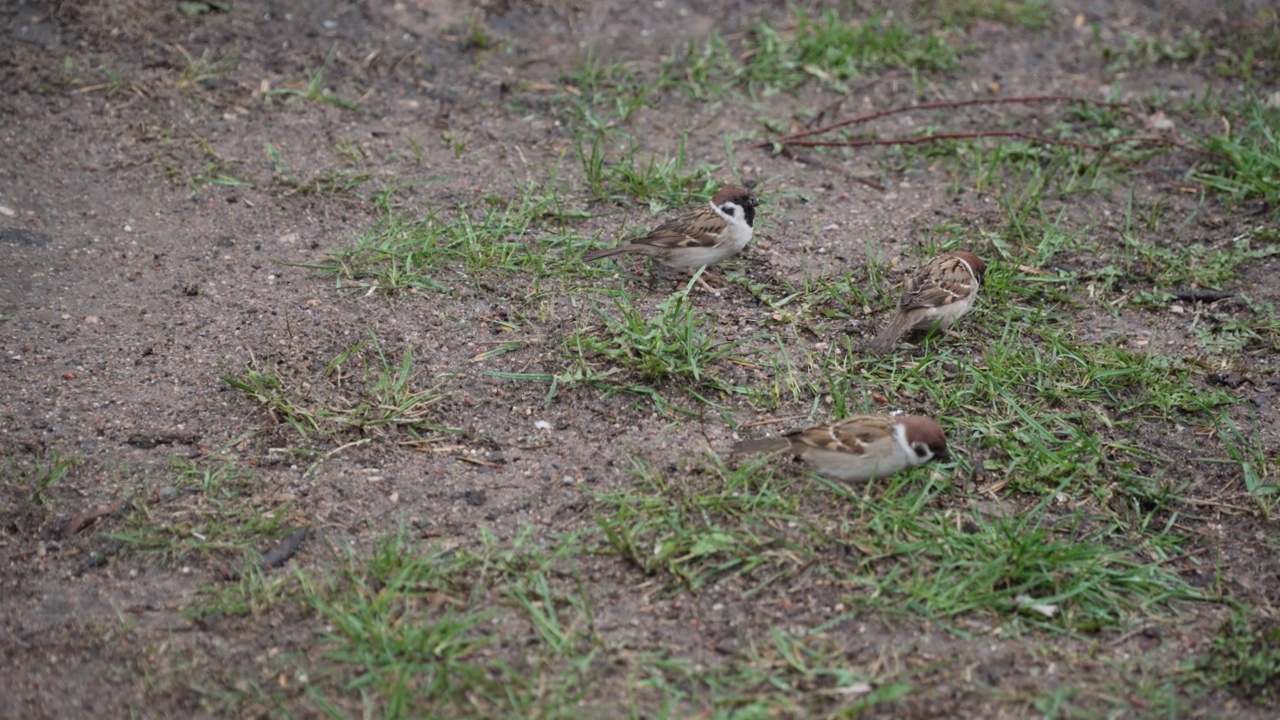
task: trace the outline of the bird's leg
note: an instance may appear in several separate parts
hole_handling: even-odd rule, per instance
[[[723,288],[723,280],[719,276],[714,274],[707,270],[704,270],[701,275],[697,277],[696,283],[698,287],[708,292],[716,293]],[[709,281],[713,281],[721,287],[713,286]]]

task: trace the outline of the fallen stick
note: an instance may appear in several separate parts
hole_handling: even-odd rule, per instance
[[[844,120],[821,127],[789,134],[773,140],[761,142],[754,146],[758,148],[768,147],[777,144],[792,144],[797,139],[823,133],[853,124],[863,123],[884,117],[907,112],[942,109],[950,109],[968,106],[981,105],[1022,104],[1052,102],[1076,102],[1132,111],[1132,106],[1122,103],[1114,103],[1070,96],[1054,95],[1045,96],[1027,96],[1000,98],[982,98],[976,99],[925,103],[888,109]]]
[[[130,502],[126,500],[120,500],[112,504],[82,513],[71,518],[62,528],[61,533],[64,538],[69,538],[73,537],[95,523],[98,519],[119,512]],[[163,498],[161,493],[156,493],[142,500],[148,505],[159,503]]]
[[[1075,141],[1059,139],[1018,131],[973,131],[969,132],[939,133],[909,138],[865,139],[829,141],[817,140],[802,140],[788,141],[785,145],[804,147],[845,147],[913,145],[943,140],[966,140],[986,138],[1012,138],[1079,149],[1094,152],[1147,175],[1163,183],[1173,185],[1180,189],[1195,189],[1191,186],[1183,185],[1135,162],[1119,156],[1096,145]],[[1164,139],[1156,136],[1133,138],[1147,142]]]
[[[1222,291],[1200,290],[1191,291],[1183,290],[1166,291],[1166,294],[1177,300],[1191,302],[1211,302],[1236,297],[1237,292],[1233,291]]]
[[[310,527],[302,527],[292,533],[281,541],[274,547],[262,555],[256,564],[256,569],[263,571],[268,570],[281,566],[296,554],[310,533]],[[226,566],[221,573],[228,581],[238,581],[242,575],[240,571]]]

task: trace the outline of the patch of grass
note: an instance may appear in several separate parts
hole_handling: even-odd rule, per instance
[[[349,559],[347,569],[338,577],[322,584],[306,583],[307,602],[330,629],[320,643],[322,655],[336,671],[348,670],[351,676],[334,679],[342,684],[365,688],[382,702],[384,716],[403,716],[429,697],[429,702],[458,706],[465,702],[467,689],[501,696],[500,685],[489,678],[477,650],[497,640],[490,621],[496,612],[471,591],[479,586],[460,572],[475,567],[468,557],[447,551],[425,552],[399,537],[383,541],[368,560]],[[324,681],[323,676],[313,677],[312,681]]]
[[[963,368],[960,377],[948,381],[964,389],[944,397],[942,411],[954,406],[956,413],[978,412],[991,420],[973,422],[974,435],[990,453],[984,461],[984,470],[1010,479],[1010,486],[1020,490],[1047,489],[1056,479],[1073,478],[1072,488],[1100,490],[1115,481],[1139,481],[1138,469],[1155,460],[1126,442],[1109,439],[1110,430],[1145,418],[1167,422],[1191,417],[1233,404],[1235,399],[1225,391],[1196,387],[1189,363],[1171,358],[1139,354],[1110,347],[1087,348],[1050,329],[1037,329],[1032,326],[1009,331],[990,348],[983,365]],[[1014,341],[1015,336],[1038,339],[1041,344]],[[946,376],[934,374],[934,382],[942,382]]]
[[[81,75],[80,76],[76,57],[71,55],[64,55],[58,71],[54,78],[55,84],[71,87],[83,85],[84,81]]]
[[[1243,301],[1244,311],[1217,310],[1212,306],[1195,305],[1190,329],[1200,347],[1210,353],[1224,356],[1242,353],[1249,349],[1274,350],[1280,347],[1280,317],[1272,304],[1253,301],[1244,296]]]
[[[599,53],[589,50],[577,67],[565,74],[564,81],[568,96],[565,103],[566,117],[573,127],[599,135],[608,134],[620,124],[629,120],[635,112],[644,107],[654,99],[661,86],[658,80],[645,78],[628,62],[605,62]]]
[[[933,20],[943,27],[968,27],[978,20],[986,20],[1038,30],[1044,29],[1052,17],[1052,8],[1049,0],[918,0],[913,3],[916,18]]]
[[[473,133],[471,132],[462,133],[450,130],[446,130],[441,133],[442,144],[449,147],[455,159],[461,158],[468,148],[468,143]]]
[[[686,657],[653,653],[638,658],[639,674],[636,684],[648,694],[656,695],[658,707],[683,709],[682,715],[719,719],[767,717],[856,717],[877,709],[890,715],[906,716],[910,713],[899,712],[902,701],[920,689],[912,682],[917,673],[911,670],[892,671],[884,665],[858,662],[851,651],[824,634],[803,635],[776,628],[768,636],[724,663],[696,662]]]
[[[638,460],[632,471],[636,481],[624,490],[597,495],[597,520],[603,534],[598,551],[620,557],[650,575],[660,574],[671,586],[696,592],[708,584],[755,573],[757,590],[795,574],[819,553],[821,531],[811,522],[798,515],[799,499],[806,489],[804,479],[775,477],[753,465],[733,470],[711,461],[693,467],[665,472]]]
[[[622,393],[651,401],[661,412],[700,417],[703,411],[683,406],[688,399],[719,410],[721,396],[750,394],[750,388],[735,384],[726,370],[728,364],[752,365],[734,352],[759,337],[728,340],[715,337],[712,317],[696,309],[686,290],[663,299],[652,310],[637,303],[631,295],[620,291],[608,291],[613,306],[612,311],[599,307],[594,308],[600,323],[579,327],[563,336],[562,345],[569,365],[557,373],[488,372],[491,376],[514,381],[548,383],[547,402],[564,390],[587,386],[604,392],[606,397]]]
[[[330,94],[325,87],[325,76],[332,62],[336,48],[331,48],[320,68],[306,71],[308,81],[300,87],[291,87],[273,88],[264,93],[263,97],[286,96],[294,96],[310,102],[317,102],[329,104],[345,109],[358,111],[361,107],[356,103]]]
[[[183,57],[183,66],[177,84],[180,89],[190,91],[195,90],[197,85],[222,78],[238,66],[241,50],[237,47],[218,57],[208,49],[203,50],[198,58],[179,45],[173,45],[172,47]]]
[[[272,144],[268,143],[264,150],[267,157],[272,166],[273,171],[273,175],[278,182],[288,185],[296,185],[292,171],[289,165],[282,155],[278,147]]]
[[[990,516],[970,513],[959,523],[947,508],[948,484],[920,480],[930,469],[899,475],[880,487],[848,487],[813,476],[782,478],[761,470],[766,458],[729,471],[717,463],[663,472],[642,464],[636,468],[637,482],[626,490],[597,496],[603,552],[618,556],[676,587],[695,591],[736,578],[746,598],[805,570],[851,590],[841,598],[851,612],[910,612],[929,618],[1000,617],[1014,628],[1035,627],[1051,631],[1092,632],[1105,627],[1126,627],[1137,617],[1167,611],[1175,600],[1206,599],[1173,573],[1148,562],[1138,546],[1118,547],[1112,526],[1090,524],[1077,515],[1056,518],[1048,509],[1052,494],[1033,507]]]
[[[1125,248],[1135,260],[1132,267],[1125,269],[1129,277],[1149,277],[1158,289],[1225,289],[1230,281],[1235,280],[1238,268],[1245,263],[1280,254],[1280,245],[1276,241],[1276,233],[1263,231],[1259,242],[1250,234],[1238,236],[1216,247],[1209,247],[1199,243],[1184,245],[1176,249],[1152,243],[1148,239],[1127,234],[1122,237]]]
[[[1262,4],[1255,6],[1253,15],[1246,12],[1234,12],[1228,15],[1227,27],[1213,38],[1213,52],[1216,59],[1215,70],[1220,77],[1237,79],[1250,83],[1264,83],[1280,74],[1280,9]]]
[[[569,555],[581,546],[571,537],[562,538],[557,549],[541,548],[518,539],[508,545],[486,537],[475,550],[423,547],[400,534],[381,540],[370,557],[350,556],[344,569],[333,577],[315,579],[304,577],[305,600],[325,627],[313,650],[290,660],[308,685],[303,705],[332,712],[359,708],[386,717],[450,716],[534,716],[552,718],[579,717],[583,700],[608,669],[598,661],[599,643],[592,629],[592,611]],[[621,701],[613,695],[605,707]]]
[[[84,464],[80,458],[64,454],[55,449],[35,453],[24,459],[13,453],[0,454],[0,528],[17,536],[37,537],[43,532],[55,505],[52,490],[64,482],[69,475]]]
[[[991,191],[1009,211],[1014,224],[1044,219],[1043,200],[1095,195],[1118,185],[1127,188],[1136,176],[1149,180],[1144,170],[1159,174],[1159,158],[1184,152],[1174,145],[1152,141],[1150,132],[1133,121],[1137,113],[1150,111],[1083,102],[1066,104],[1058,118],[1035,128],[1025,124],[1010,128],[1007,118],[979,105],[985,120],[973,120],[936,111],[915,113],[921,119],[913,131],[892,139],[898,143],[882,149],[876,157],[887,172],[916,174],[923,165],[937,166],[942,159],[955,175],[954,182],[957,187],[977,186]],[[843,128],[821,138],[834,142],[860,142],[868,140],[868,127],[860,124]],[[1200,156],[1177,160],[1184,165],[1195,162]],[[990,133],[1019,133],[1027,136],[985,135]],[[1182,178],[1168,175],[1170,185]]]
[[[654,104],[667,92],[677,92],[699,101],[724,99],[736,88],[754,95],[792,92],[813,80],[839,93],[849,92],[847,81],[871,72],[895,68],[917,72],[943,72],[956,68],[961,50],[947,41],[941,32],[918,29],[896,19],[877,17],[861,22],[843,19],[832,9],[812,19],[804,9],[796,8],[790,25],[781,28],[765,20],[759,21],[739,46],[712,32],[704,41],[690,41],[665,56],[660,74],[645,77],[634,65],[622,62],[605,62],[598,53],[588,53],[576,69],[565,75],[567,119],[572,126],[601,137],[616,132],[643,108]]]
[[[1265,106],[1260,100],[1245,104],[1234,123],[1233,130],[1224,135],[1213,135],[1200,139],[1198,145],[1215,156],[1192,171],[1191,178],[1236,203],[1259,202],[1270,207],[1280,202],[1280,135],[1276,128],[1280,127],[1280,108]]]
[[[142,87],[126,77],[105,66],[98,69],[106,79],[107,83],[79,89],[80,93],[100,89],[106,89],[109,95],[126,92],[131,92],[140,97],[145,97],[146,94]]]
[[[509,44],[509,40],[495,33],[488,28],[479,17],[473,16],[467,19],[465,26],[457,34],[459,45],[463,51],[489,51],[503,48]]]
[[[140,497],[135,499],[120,528],[104,532],[104,536],[119,541],[135,553],[159,557],[163,562],[174,563],[200,557],[238,558],[248,563],[267,543],[287,533],[292,510],[291,501],[261,488],[261,476],[237,467],[231,462],[208,461],[197,463],[174,457],[171,462],[175,471],[171,485],[160,491],[161,502],[153,503]]]
[[[741,77],[752,88],[765,92],[790,91],[814,79],[837,92],[848,92],[847,80],[861,76],[872,70],[903,69],[919,72],[946,72],[957,66],[959,51],[938,33],[920,30],[900,21],[884,17],[873,17],[864,22],[845,21],[835,10],[826,10],[818,18],[810,18],[804,11],[797,9],[794,16],[794,30],[780,30],[765,22],[757,23],[746,42],[748,50]]]
[[[541,280],[559,268],[554,252],[573,244],[576,236],[569,234],[536,234],[536,230],[586,217],[585,212],[568,207],[550,183],[543,186],[526,186],[518,199],[510,200],[496,196],[484,197],[479,203],[435,210],[425,218],[412,219],[390,206],[390,193],[382,195],[383,214],[380,222],[358,239],[354,246],[334,252],[332,261],[302,266],[338,278],[344,287],[351,286],[365,293],[413,291],[423,293],[443,292],[460,277],[476,285],[513,275],[524,275],[532,282],[531,294],[539,293]]]
[[[29,463],[20,463],[15,455],[10,454],[4,459],[3,486],[6,495],[14,496],[21,504],[48,509],[52,501],[48,494],[52,488],[63,481],[71,471],[83,464],[82,460],[76,457],[64,455],[56,449],[33,455]]]
[[[676,652],[656,651],[616,633],[608,639],[597,626],[597,588],[578,563],[595,563],[588,537],[571,533],[538,545],[524,531],[508,542],[484,534],[468,548],[421,544],[398,532],[380,540],[369,555],[349,554],[338,571],[299,573],[304,613],[290,622],[316,628],[298,641],[296,653],[280,654],[258,678],[224,679],[229,687],[193,687],[223,708],[243,714],[270,707],[333,715],[372,714],[384,717],[525,717],[560,718],[636,716],[657,710],[669,716],[741,717],[743,712],[770,713],[868,708],[898,700],[913,688],[886,670],[884,679],[852,662],[844,645],[821,634],[809,636],[777,627],[721,661],[693,664]]]
[[[682,49],[675,50],[664,58],[659,87],[681,92],[696,100],[717,100],[726,97],[737,81],[739,64],[729,43],[719,33],[711,32],[703,41],[689,39]]]
[[[685,381],[712,388],[721,387],[710,371],[714,363],[728,356],[746,340],[724,341],[714,335],[714,319],[697,309],[688,299],[689,288],[666,297],[650,313],[635,304],[632,296],[624,292],[611,292],[614,313],[596,309],[600,325],[579,330],[566,336],[564,344],[569,357],[591,363],[599,356],[615,366],[628,369],[650,384],[668,380]]]
[[[1247,494],[1255,501],[1264,518],[1269,520],[1275,503],[1280,495],[1280,484],[1275,473],[1277,462],[1267,457],[1267,452],[1256,426],[1247,436],[1230,416],[1224,414],[1214,425],[1229,459],[1197,458],[1200,462],[1228,464],[1237,466]]]
[[[1123,47],[1114,47],[1101,42],[1100,27],[1094,25],[1094,39],[1099,45],[1107,73],[1113,73],[1143,67],[1163,64],[1194,63],[1210,52],[1211,47],[1199,30],[1190,30],[1186,34],[1170,40],[1153,35],[1123,31]]]
[[[957,142],[954,147],[956,162],[967,167],[980,187],[1000,189],[999,200],[1009,213],[1009,224],[1014,227],[1042,218],[1042,201],[1050,198],[1065,199],[1103,190],[1110,186],[1120,172],[1099,155],[1075,148],[1013,139],[993,146],[976,143]],[[918,152],[927,157],[944,157],[944,152]],[[1079,130],[1059,129],[1059,135],[1073,134]],[[903,152],[904,159],[915,161],[912,152]],[[1123,150],[1117,150],[1116,155],[1124,155]],[[1079,138],[1083,142],[1090,142],[1089,138]]]
[[[1237,609],[1220,629],[1218,637],[1214,638],[1211,652],[1197,663],[1198,669],[1208,677],[1213,684],[1234,689],[1254,702],[1264,706],[1270,706],[1280,700],[1280,623],[1274,618],[1268,618]]]
[[[222,376],[222,380],[260,403],[273,418],[287,422],[303,437],[332,440],[352,433],[364,439],[391,433],[404,433],[413,441],[422,442],[442,429],[433,423],[431,407],[445,396],[439,383],[429,386],[422,382],[422,371],[414,368],[413,349],[406,345],[398,362],[387,355],[377,337],[370,331],[369,340],[358,343],[332,359],[325,367],[321,377],[283,377],[266,364],[253,362],[239,374]]]
[[[298,179],[276,145],[268,143],[264,151],[272,166],[274,181],[288,188],[287,195],[331,194],[336,195],[354,193],[357,188],[373,179],[370,172],[347,168],[322,170],[305,180]]]
[[[287,604],[301,603],[303,599],[302,587],[298,574],[290,572],[271,573],[262,569],[256,561],[256,553],[246,552],[236,580],[203,589],[202,596],[183,611],[185,616],[194,618],[220,616],[242,616],[256,619],[261,618],[276,607]]]
[[[205,156],[206,162],[200,172],[192,174],[188,180],[188,186],[194,191],[205,185],[215,185],[231,187],[251,187],[253,183],[241,179],[231,172],[231,168],[240,161],[232,159],[224,159],[218,152],[212,143],[205,137],[198,135],[193,135],[191,139],[192,144]]]
[[[368,154],[358,141],[350,140],[340,140],[331,147],[331,152],[347,164],[354,167],[362,165],[368,158]]]
[[[683,389],[706,404],[716,406],[716,396],[741,394],[749,391],[727,378],[721,366],[725,363],[743,363],[734,353],[756,337],[724,340],[715,333],[716,320],[690,302],[687,289],[667,297],[651,310],[638,306],[627,292],[611,292],[612,310],[595,309],[599,323],[580,328],[564,337],[563,348],[572,364],[571,374],[583,383],[607,381],[607,387],[660,397],[660,388],[671,386]],[[628,374],[646,391],[639,389],[620,372]]]
[[[373,179],[373,174],[357,170],[345,169],[326,169],[317,173],[307,181],[295,185],[291,193],[300,195],[319,194],[341,195],[354,193],[356,189]]]
[[[945,138],[922,144],[890,147],[881,158],[894,172],[907,172],[937,158],[954,158],[956,168],[982,186],[1001,190],[1003,205],[1020,210],[1024,219],[1028,210],[1040,211],[1042,199],[1061,198],[1113,188],[1120,178],[1137,177],[1140,167],[1166,179],[1168,185],[1193,183],[1234,204],[1257,203],[1270,206],[1280,200],[1280,163],[1274,151],[1280,141],[1274,129],[1280,125],[1280,110],[1257,99],[1235,104],[1208,102],[1199,107],[1173,108],[1153,97],[1154,106],[1169,110],[1170,120],[1186,136],[1176,144],[1152,141],[1150,130],[1132,120],[1137,113],[1144,118],[1151,110],[1086,103],[1072,103],[1051,127],[1023,130],[1058,141],[1053,143],[1017,138],[984,139]],[[1229,117],[1228,133],[1198,136],[1187,117],[1214,111]],[[944,128],[924,126],[916,134],[926,137]],[[830,139],[853,140],[852,129]],[[965,128],[945,127],[946,132],[964,134]],[[1181,169],[1174,173],[1161,167],[1170,163]]]
[[[208,185],[227,187],[252,187],[254,183],[242,179],[227,171],[223,163],[215,161],[206,163],[200,172],[192,176],[188,182],[189,187],[193,190],[197,190],[201,187]]]
[[[846,520],[837,536],[859,549],[860,557],[850,576],[859,585],[875,584],[875,594],[850,599],[855,606],[906,608],[928,616],[952,617],[982,611],[1020,619],[1022,623],[1044,629],[1086,632],[1129,625],[1135,618],[1168,611],[1175,600],[1208,599],[1173,573],[1146,560],[1139,545],[1119,549],[1111,526],[1092,527],[1078,515],[1055,517],[1047,511],[1052,494],[1033,507],[990,516],[967,514],[968,520],[958,522],[932,508],[938,487],[912,488],[899,477],[877,499],[858,498],[830,482],[829,488],[861,503],[856,516]]]
[[[662,161],[654,156],[645,160],[640,157],[638,142],[629,137],[615,155],[607,148],[615,139],[596,136],[589,141],[581,136],[576,140],[575,149],[586,185],[593,199],[608,202],[628,202],[634,199],[648,203],[651,212],[685,205],[698,198],[708,199],[721,183],[716,177],[720,167],[703,163],[689,168],[686,163],[686,136],[682,134],[675,153]]]

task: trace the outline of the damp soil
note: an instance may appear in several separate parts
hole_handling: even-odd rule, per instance
[[[192,16],[170,2],[21,3],[0,7],[0,451],[12,471],[55,453],[78,463],[38,499],[7,484],[0,515],[0,716],[13,717],[180,716],[204,707],[181,671],[185,655],[249,660],[288,640],[288,615],[273,618],[270,630],[216,618],[193,621],[183,611],[208,587],[228,582],[224,562],[207,556],[175,561],[123,549],[110,538],[126,512],[173,502],[174,460],[229,456],[261,478],[255,493],[289,501],[295,518],[334,545],[363,548],[400,527],[430,539],[508,538],[526,528],[548,533],[592,523],[588,493],[631,483],[627,458],[637,452],[665,465],[734,440],[723,419],[675,420],[644,403],[579,389],[546,400],[546,387],[491,374],[556,372],[561,356],[556,336],[575,307],[571,299],[509,283],[456,282],[439,294],[354,295],[309,267],[352,245],[381,218],[375,189],[427,178],[395,195],[403,211],[416,216],[488,197],[513,198],[557,165],[572,166],[573,133],[552,110],[565,73],[593,52],[654,73],[668,50],[713,31],[733,38],[762,16],[785,22],[787,6],[777,2],[308,2],[277,0]],[[943,222],[972,226],[1000,223],[1003,213],[993,196],[952,185],[934,168],[894,174],[869,155],[776,154],[739,147],[737,172],[781,198],[764,207],[757,243],[735,269],[766,280],[904,254],[922,229]],[[1161,39],[1226,22],[1217,3],[1182,1],[1156,11],[1143,2],[1055,2],[1050,27],[1039,32],[982,20],[965,30],[977,48],[957,74],[919,84],[891,78],[841,102],[832,114],[982,92],[1103,96],[1121,81],[1125,98],[1160,89],[1176,100],[1228,83],[1202,68],[1138,67],[1120,81],[1105,72],[1092,34],[1073,22],[1078,15],[1110,37],[1129,32]],[[288,424],[222,379],[266,358],[282,377],[303,383],[372,331],[394,356],[409,346],[423,375],[448,381],[448,394],[432,411],[461,434],[435,448],[403,443],[390,433],[334,452],[342,442],[316,444],[320,464],[273,451],[301,443]],[[752,604],[730,582],[697,595],[635,597],[635,578],[617,565],[587,560],[601,589],[596,631],[638,647],[682,648],[693,659],[738,651],[740,640],[781,624],[814,627],[841,595],[835,587],[793,587]],[[1258,608],[1280,605],[1274,524],[1221,499],[1234,476],[1188,477],[1186,495],[1202,501],[1190,523],[1218,559],[1201,579]],[[1043,678],[1027,671],[1025,641],[971,640],[897,618],[862,623],[868,663],[889,643],[927,685],[930,666],[968,652],[982,681],[1008,699],[1031,693]],[[725,164],[725,138],[758,134],[755,118],[675,97],[639,110],[647,153],[669,152],[687,135],[688,162]],[[1078,335],[1188,356],[1197,353],[1188,315],[1137,316],[1085,309]],[[1115,652],[1150,653],[1178,664],[1204,650],[1226,616],[1217,608],[1197,610],[1184,625],[1116,638]],[[1274,358],[1251,356],[1214,372],[1246,401],[1270,447],[1277,445]],[[1200,206],[1197,198],[1167,192],[1169,216],[1203,218],[1179,226],[1168,242],[1226,243],[1257,221],[1245,209]],[[1012,712],[982,693],[940,682],[898,706],[896,717],[998,717]],[[738,286],[699,301],[744,334],[770,316]],[[1117,214],[1095,228],[1120,238],[1123,201],[1079,196],[1060,210],[1068,223]],[[298,189],[344,168],[338,147],[358,147],[367,183],[353,191]],[[1274,257],[1244,266],[1241,280],[1255,300],[1280,303],[1280,268]],[[1172,434],[1153,425],[1148,442],[1166,459],[1199,458],[1199,427]],[[329,58],[324,92],[359,103],[359,111],[262,90],[301,87]],[[481,357],[508,336],[511,315],[545,318],[515,353]],[[235,66],[207,78],[183,79],[184,69],[204,51],[239,54]],[[612,238],[643,209],[594,213],[581,232]],[[1267,716],[1228,694],[1208,694],[1200,711],[1207,715]],[[215,159],[246,184],[197,182]],[[785,99],[799,108],[833,103],[815,90]],[[287,562],[320,562],[319,543],[307,543]],[[496,49],[467,38],[476,23],[502,41]],[[1044,108],[1011,109],[1004,121],[1043,119]],[[1080,269],[1107,266],[1109,257],[1062,258]],[[114,508],[77,533],[66,532],[87,513]],[[269,158],[268,147],[287,163],[291,184]],[[874,317],[848,328],[869,335]]]

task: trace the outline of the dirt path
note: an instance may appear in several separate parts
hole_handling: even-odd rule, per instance
[[[1007,3],[1044,13],[1042,27],[1001,16],[962,19],[921,11],[915,28],[961,50],[950,70],[908,70],[869,59],[866,76],[838,79],[820,57],[787,70],[808,82],[765,92],[769,78],[715,85],[736,67],[764,68],[763,26],[792,43],[796,20],[783,3],[551,3],[353,3],[157,3],[21,4],[0,9],[0,563],[1,717],[253,715],[400,714],[725,716],[754,709],[776,716],[873,712],[902,718],[1144,715],[1270,717],[1266,701],[1192,662],[1229,640],[1274,663],[1247,640],[1273,629],[1280,559],[1257,486],[1275,482],[1277,437],[1275,205],[1178,191],[1113,168],[1103,190],[1048,192],[1022,217],[1018,183],[1056,160],[921,152],[759,151],[752,142],[859,113],[937,99],[1057,94],[1191,108],[1198,97],[1264,95],[1280,58],[1259,55],[1253,77],[1230,76],[1230,46],[1234,12],[1275,24],[1262,3],[1183,3],[1158,15],[1141,3]],[[1166,568],[1180,584],[1168,604],[1115,594],[1125,619],[1101,620],[1080,608],[1064,629],[1042,627],[997,600],[966,612],[866,589],[908,572],[879,541],[922,531],[870,522],[893,499],[845,497],[786,468],[757,482],[708,460],[740,437],[774,432],[868,406],[943,415],[963,461],[947,476],[919,472],[938,529],[1044,513],[1044,544],[1102,538],[1136,566]],[[399,612],[484,609],[494,632],[460,691],[414,685],[407,711],[375,682],[363,701],[325,638],[334,631],[347,552],[365,559],[397,532],[477,564],[424,581]],[[695,296],[697,315],[624,263],[586,269],[575,258],[651,225],[690,195],[731,179],[750,180],[765,201],[753,244],[721,294]],[[899,375],[861,365],[847,338],[869,337],[883,320],[894,272],[929,248],[959,242],[1003,263],[973,321],[977,342],[906,360]],[[1019,437],[1021,416],[981,395],[981,379],[999,370],[992,349],[1070,317],[1071,349],[1036,339],[1038,363],[1115,351],[1117,359],[1026,402],[1046,436],[1062,440],[1094,412],[1070,468],[1027,465],[1000,438]],[[1126,127],[1129,119],[1030,105],[888,119],[876,132],[901,137],[948,121],[976,128]],[[276,568],[240,580],[246,562],[303,526],[313,530],[288,566],[335,574],[322,602]],[[645,321],[687,325],[705,365],[645,374]],[[509,665],[540,681],[506,707],[480,677]],[[662,561],[661,520],[687,530],[701,521],[729,523]],[[1168,289],[1238,291],[1220,304],[1144,300]],[[1211,136],[1233,110],[1177,114],[1180,130]],[[779,481],[786,512],[732,504]],[[1218,279],[1168,270],[1174,256],[1223,265]],[[544,610],[560,608],[564,646],[540,656],[547,633]],[[1149,161],[1161,174],[1179,178],[1197,159],[1176,153]],[[1070,309],[1020,330],[1003,318]],[[1232,602],[1257,634],[1229,634]],[[1013,572],[992,583],[996,595],[1023,580]],[[922,569],[946,555],[919,550]]]

